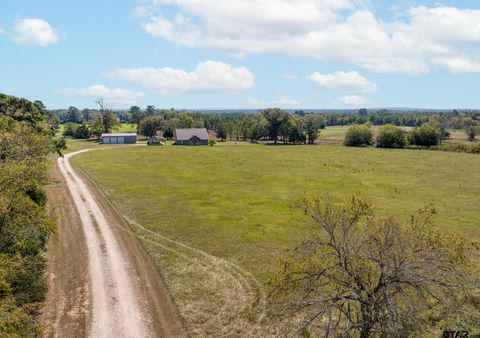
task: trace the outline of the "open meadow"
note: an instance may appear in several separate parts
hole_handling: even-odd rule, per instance
[[[351,148],[340,146],[272,146],[241,143],[221,143],[214,147],[129,147],[90,152],[76,156],[72,161],[95,180],[118,209],[130,220],[133,230],[142,241],[161,269],[184,318],[192,325],[191,335],[212,335],[220,327],[229,330],[246,305],[236,312],[231,309],[248,295],[243,304],[254,301],[252,284],[264,285],[271,270],[275,269],[280,258],[309,232],[310,225],[302,213],[294,208],[294,199],[304,195],[329,198],[337,202],[358,193],[367,197],[382,213],[406,218],[417,210],[431,203],[436,207],[438,224],[445,228],[480,238],[480,214],[477,209],[480,204],[480,157],[476,155],[422,150],[389,150],[373,148]],[[236,324],[240,335],[254,336],[260,331],[250,331],[251,323]],[[222,306],[229,316],[222,317]]]

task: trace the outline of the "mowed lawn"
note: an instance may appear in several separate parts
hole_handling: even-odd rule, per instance
[[[312,226],[299,210],[293,208],[294,200],[303,195],[326,197],[338,202],[355,194],[365,196],[383,213],[405,218],[431,202],[438,209],[438,224],[446,228],[480,238],[480,156],[436,151],[388,150],[325,145],[309,146],[274,146],[228,143],[210,147],[129,147],[89,152],[73,158],[74,163],[87,171],[102,187],[116,206],[129,217],[154,231],[240,264],[261,279],[266,278],[266,272],[274,267],[287,248],[293,248]]]

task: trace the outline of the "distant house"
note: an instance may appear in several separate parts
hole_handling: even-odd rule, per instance
[[[137,141],[137,134],[135,133],[121,133],[117,134],[102,134],[101,138],[103,144],[135,144]]]
[[[176,141],[175,144],[178,145],[194,146],[201,145],[208,145],[209,139],[207,131],[205,128],[191,128],[189,129],[176,129],[175,133],[176,137]]]

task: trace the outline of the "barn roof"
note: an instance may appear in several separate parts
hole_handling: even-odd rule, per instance
[[[208,140],[209,139],[207,130],[204,128],[190,128],[188,129],[176,129],[176,139],[179,140],[185,141],[186,140],[190,140],[193,136],[197,136],[200,139],[204,140]]]
[[[135,133],[120,133],[116,134],[108,133],[104,133],[103,132],[102,137],[122,137],[137,136],[137,134]]]

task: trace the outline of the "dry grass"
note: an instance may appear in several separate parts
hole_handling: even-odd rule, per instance
[[[262,326],[263,313],[260,309],[263,299],[259,283],[251,273],[230,262],[151,231],[134,221],[125,217],[135,233],[142,241],[147,249],[159,266],[168,284],[170,291],[177,302],[182,317],[186,319],[185,324],[189,337],[255,337],[264,336],[266,328]]]

